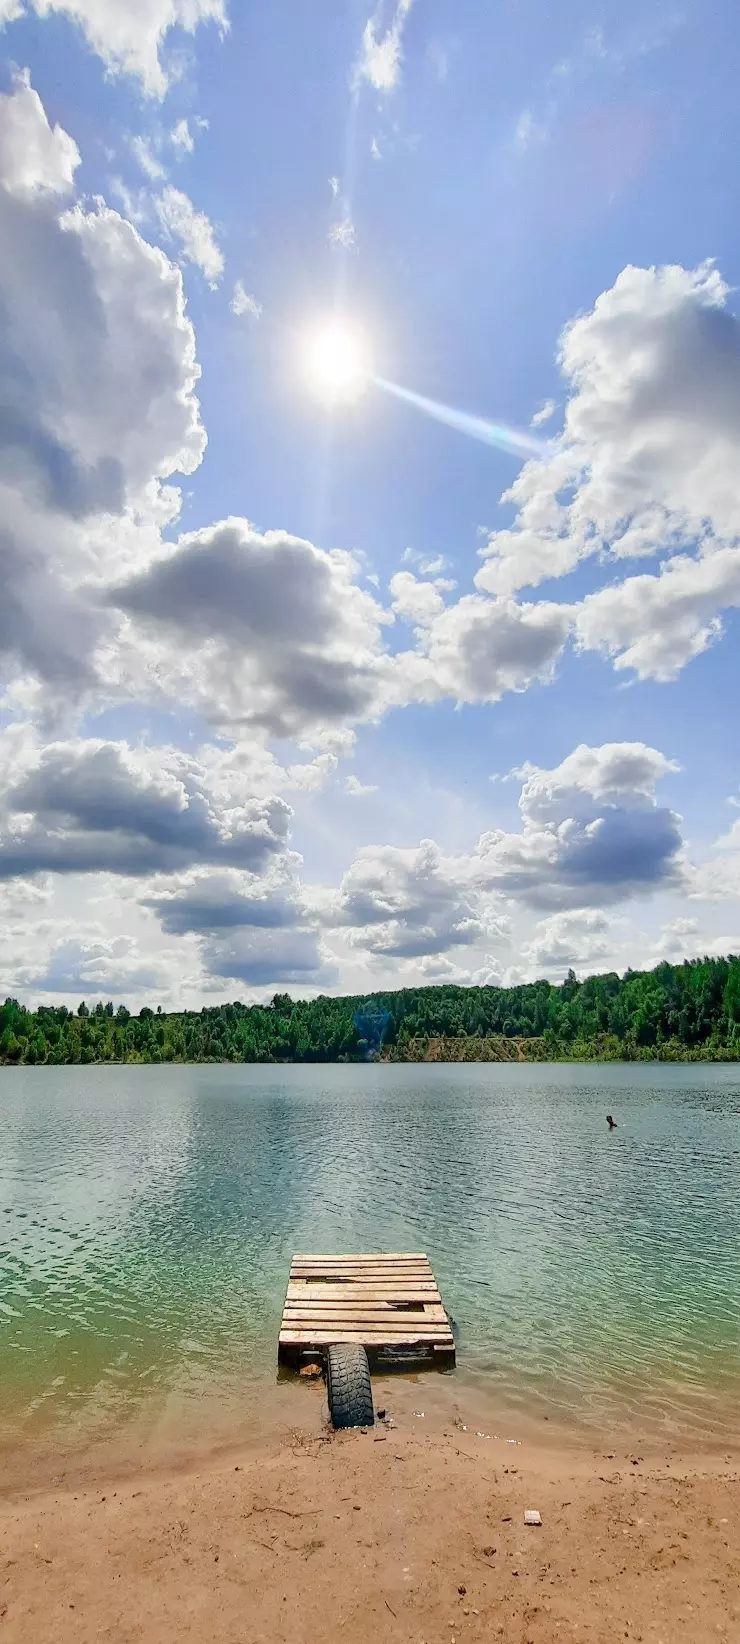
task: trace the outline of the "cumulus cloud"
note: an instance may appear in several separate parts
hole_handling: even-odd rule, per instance
[[[613,951],[609,923],[603,912],[597,909],[584,909],[558,913],[538,922],[531,938],[522,948],[522,957],[533,974],[559,978],[571,968],[592,971],[598,968]]]
[[[258,873],[229,869],[196,868],[180,875],[156,880],[141,901],[155,913],[165,933],[179,937],[190,935],[197,939],[204,972],[214,978],[232,978],[255,987],[278,984],[311,987],[330,982],[334,972],[322,949],[314,913],[310,912],[296,877],[300,859],[284,852]]]
[[[704,900],[720,902],[740,897],[740,820],[737,820],[725,833],[715,840],[707,859],[692,870],[690,886],[692,896]]]
[[[223,0],[147,0],[144,5],[133,5],[130,0],[24,0],[0,0],[0,25],[21,16],[27,8],[43,18],[55,12],[64,14],[82,30],[90,47],[99,55],[110,72],[122,72],[137,76],[147,93],[157,97],[163,97],[168,87],[168,77],[160,55],[168,30],[177,26],[193,34],[201,22],[214,21],[224,30],[227,26]]]
[[[342,880],[337,897],[328,904],[324,915],[330,922],[351,927],[351,944],[372,954],[404,959],[444,953],[451,948],[478,944],[490,929],[491,921],[479,890],[469,882],[464,864],[445,858],[434,840],[423,840],[417,848],[405,849],[389,846],[370,846],[360,851]]]
[[[232,519],[182,538],[174,551],[108,595],[144,631],[132,653],[132,667],[147,667],[146,635],[150,638],[147,687],[163,689],[176,700],[190,702],[218,721],[258,727],[277,735],[302,736],[371,715],[375,711],[384,663],[380,640],[384,612],[370,594],[356,586],[357,562],[343,551],[327,552],[279,530],[260,534],[246,520]]]
[[[413,0],[399,0],[388,28],[383,29],[382,14],[379,10],[365,23],[360,52],[355,68],[355,84],[365,80],[377,91],[389,93],[396,89],[400,81],[403,58],[402,45],[404,29]]]
[[[335,978],[335,970],[323,956],[315,930],[261,930],[243,929],[222,937],[208,938],[203,945],[204,965],[211,976],[241,981],[253,987],[270,987],[277,984],[305,989],[329,985]]]
[[[482,836],[476,849],[482,882],[535,908],[552,909],[611,904],[679,882],[682,870],[680,820],[672,811],[657,804],[654,791],[658,781],[679,768],[658,751],[640,743],[613,743],[595,747],[581,746],[551,770],[526,765],[519,774],[524,778],[519,804],[523,827],[518,834],[495,830]]]
[[[233,313],[240,317],[245,315],[258,320],[262,313],[262,306],[253,295],[249,294],[241,280],[237,280],[234,287],[233,294],[230,306]]]
[[[393,584],[405,614],[420,623],[420,639],[416,651],[401,653],[396,659],[397,684],[402,698],[432,701],[447,695],[458,702],[496,701],[508,691],[523,691],[535,682],[549,683],[572,628],[572,607],[548,602],[519,603],[512,599],[488,599],[481,595],[466,595],[446,608],[436,587],[416,582],[412,573],[399,573]]]
[[[437,616],[444,610],[444,602],[438,585],[433,582],[421,581],[411,572],[400,571],[394,574],[390,582],[393,611],[404,620],[423,630],[429,627]]]
[[[168,978],[167,966],[141,954],[134,939],[126,936],[110,937],[84,930],[52,942],[42,967],[36,969],[30,964],[22,968],[23,986],[43,995],[72,994],[78,998],[84,996],[130,997],[132,992],[143,990],[147,992],[165,983]]]
[[[349,774],[346,779],[345,789],[348,794],[355,797],[363,797],[378,791],[377,784],[367,784],[363,783],[353,774]]]
[[[722,632],[721,610],[740,606],[740,548],[734,544],[697,557],[685,553],[668,558],[657,574],[640,574],[606,587],[586,597],[576,615],[577,640],[583,649],[600,650],[612,657],[617,669],[632,669],[641,678],[654,678],[665,682],[675,678],[685,664],[706,649]]]
[[[158,512],[163,496],[159,481],[176,471],[191,473],[201,459],[205,438],[193,389],[198,376],[193,330],[185,314],[181,275],[160,251],[147,244],[132,225],[101,204],[88,212],[64,199],[77,162],[77,149],[58,128],[51,132],[43,108],[24,75],[0,102],[0,236],[5,252],[0,264],[0,305],[4,319],[0,348],[0,375],[4,384],[4,407],[0,423],[0,648],[7,669],[26,670],[54,682],[89,679],[91,651],[106,622],[80,587],[86,575],[98,572],[112,548],[111,521],[129,511]]]
[[[92,739],[51,743],[40,749],[17,726],[0,738],[0,770],[3,776],[0,821],[0,878],[41,872],[70,873],[108,872],[135,876],[176,871],[195,863],[212,862],[259,869],[284,850],[292,812],[284,800],[276,796],[253,796],[246,776],[240,781],[237,765],[196,759],[173,748],[134,750],[123,744]]]
[[[702,942],[698,920],[690,917],[679,917],[662,924],[657,941],[653,945],[651,955],[652,963],[668,962],[679,963],[688,958],[695,957],[698,952],[711,952],[711,945]],[[732,943],[720,951],[732,951]]]
[[[224,271],[224,257],[216,241],[213,227],[206,213],[197,210],[187,194],[170,183],[156,199],[154,203],[161,226],[166,233],[179,243],[183,258],[199,268],[211,287],[215,289]]]
[[[0,95],[0,185],[10,193],[22,197],[46,191],[55,194],[67,194],[74,186],[74,173],[82,160],[76,142],[57,124],[52,130],[38,94],[31,86],[29,72],[25,70],[16,76],[12,93]]]
[[[480,590],[500,596],[569,573],[585,556],[596,554],[613,559],[660,554],[669,556],[659,572],[632,577],[589,596],[577,618],[580,644],[603,651],[644,677],[669,678],[719,634],[722,608],[738,604],[740,508],[735,480],[737,443],[740,432],[740,325],[728,307],[729,289],[709,262],[692,271],[676,266],[647,269],[627,267],[591,310],[564,330],[559,361],[569,389],[564,434],[545,463],[528,462],[502,500],[516,506],[514,524],[489,536],[475,581]]]
[[[213,933],[237,929],[274,929],[292,927],[305,921],[305,910],[296,882],[286,870],[297,867],[297,860],[284,859],[277,870],[260,876],[235,869],[213,870],[198,868],[153,885],[144,900],[145,905],[156,913],[164,930],[172,935]]]

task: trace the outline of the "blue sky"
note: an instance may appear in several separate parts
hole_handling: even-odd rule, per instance
[[[740,948],[740,747],[735,722],[740,555],[740,332],[737,151],[740,38],[730,6],[451,5],[442,0],[253,5],[231,0],[151,0],[142,19],[125,0],[0,0],[0,496],[0,989],[30,1001],[109,997],[174,1004],[439,981],[514,981]],[[541,442],[540,456],[514,454],[388,395],[377,378]],[[329,328],[359,364],[339,390],[306,361]]]

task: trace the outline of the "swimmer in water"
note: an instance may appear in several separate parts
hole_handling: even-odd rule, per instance
[[[611,1130],[617,1127],[616,1122],[611,1115],[607,1115],[607,1123],[610,1129]]]

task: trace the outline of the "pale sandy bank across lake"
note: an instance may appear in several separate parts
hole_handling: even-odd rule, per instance
[[[394,1419],[366,1433],[329,1434],[321,1386],[276,1388],[261,1429],[178,1453],[153,1432],[65,1460],[34,1450],[7,1456],[0,1514],[0,1638],[7,1644],[86,1644],[103,1639],[115,1644],[276,1644],[344,1638],[360,1644],[434,1644],[503,1639],[509,1644],[553,1644],[557,1641],[690,1640],[740,1639],[740,1450],[705,1444],[700,1454],[676,1440],[640,1441],[622,1431],[595,1446],[593,1435],[559,1434],[542,1420],[511,1445],[511,1418],[484,1416],[451,1377],[414,1381],[395,1378],[376,1384],[376,1400]],[[524,1527],[527,1508],[541,1511],[542,1528]]]

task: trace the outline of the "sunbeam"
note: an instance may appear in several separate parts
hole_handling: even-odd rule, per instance
[[[543,459],[548,455],[550,448],[549,444],[526,432],[479,417],[436,401],[378,376],[373,376],[372,380],[376,386],[400,400],[418,409],[432,418],[468,436],[484,443],[526,458],[533,457]]]

